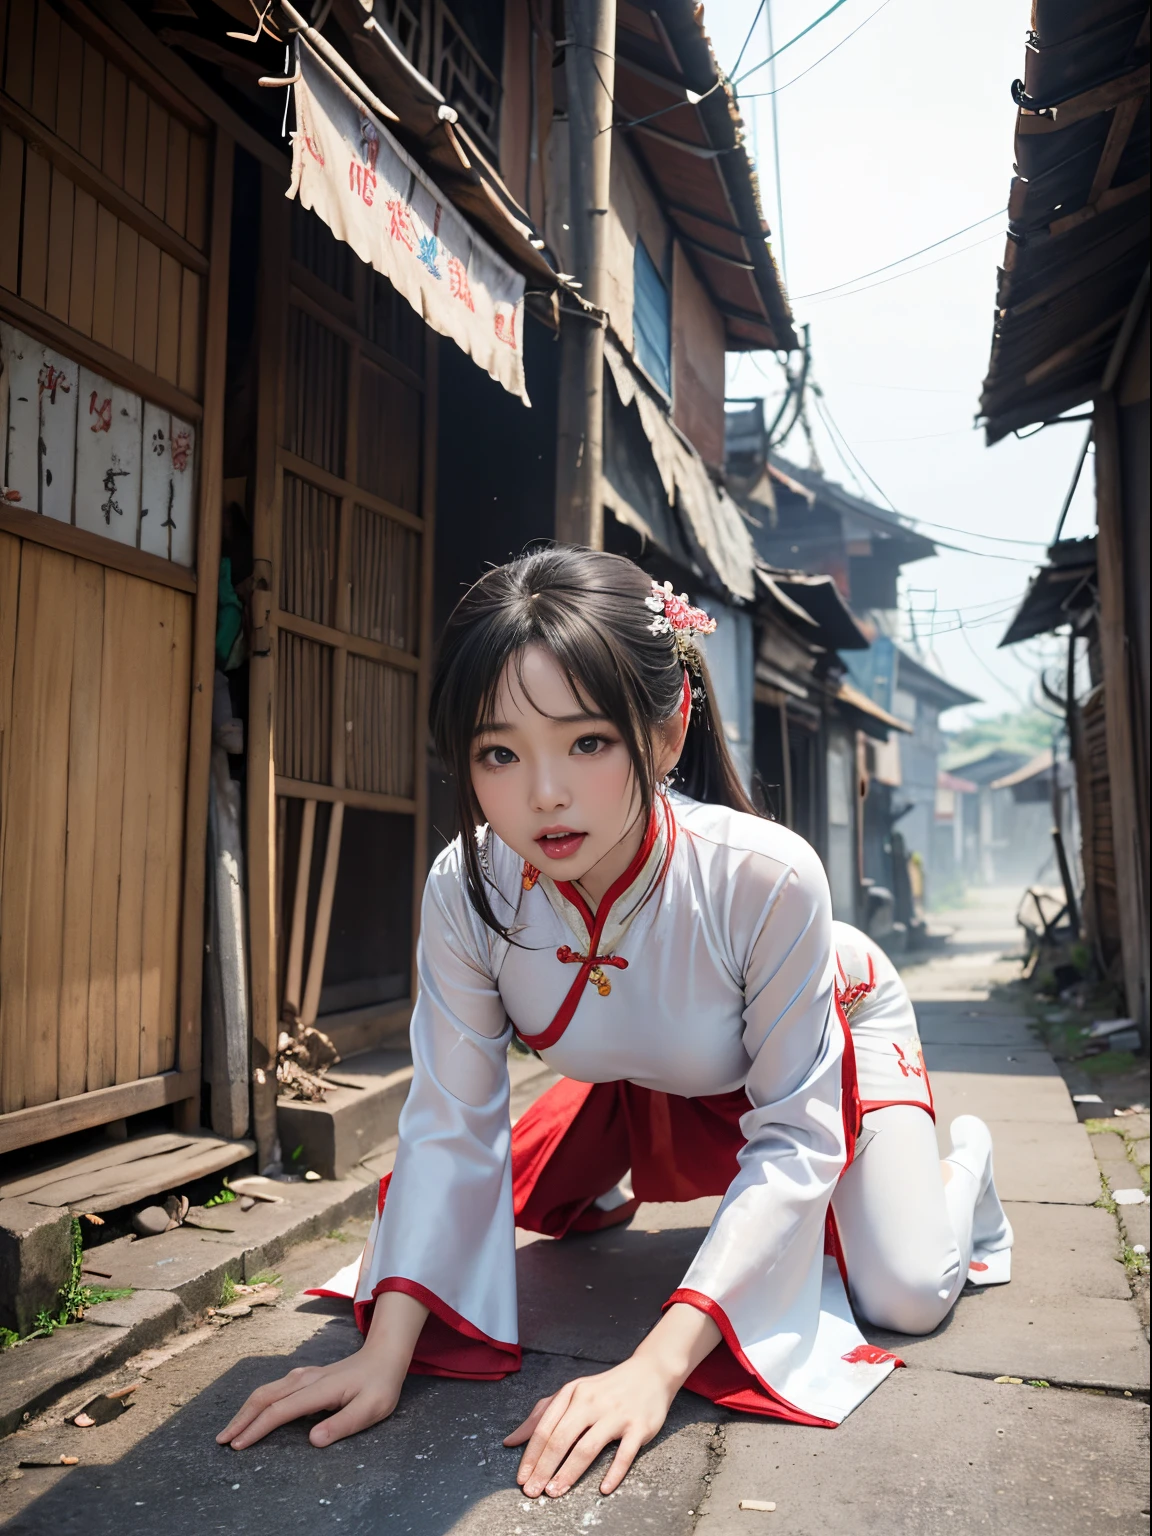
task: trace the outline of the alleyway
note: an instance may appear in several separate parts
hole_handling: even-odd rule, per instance
[[[1115,1217],[1098,1206],[1100,1174],[1055,1065],[995,988],[1012,977],[1014,892],[991,892],[946,919],[957,930],[947,952],[905,972],[918,1006],[941,1126],[964,1110],[985,1116],[996,1140],[998,1181],[1017,1233],[1012,1286],[962,1298],[950,1322],[928,1339],[908,1341],[875,1335],[908,1363],[838,1431],[808,1430],[717,1413],[702,1400],[683,1393],[662,1433],[611,1500],[600,1499],[591,1476],[561,1503],[530,1505],[514,1491],[515,1456],[499,1442],[537,1398],[573,1375],[625,1357],[680,1277],[715,1204],[642,1208],[628,1229],[560,1244],[529,1240],[519,1254],[524,1371],[500,1384],[413,1379],[392,1422],[324,1452],[312,1451],[298,1426],[241,1455],[216,1447],[212,1436],[251,1387],[292,1365],[334,1360],[355,1340],[351,1321],[297,1292],[349,1260],[358,1229],[297,1250],[283,1269],[287,1299],[223,1329],[205,1329],[117,1374],[116,1383],[145,1376],[133,1409],[118,1422],[84,1433],[64,1425],[57,1409],[3,1443],[0,1476],[24,1458],[79,1454],[82,1463],[69,1471],[30,1469],[0,1485],[0,1516],[13,1536],[51,1531],[63,1536],[207,1536],[211,1533],[411,1532],[415,1536],[501,1536],[598,1531],[610,1536],[787,1532],[789,1536],[889,1533],[1128,1533],[1146,1530],[1147,1349],[1120,1261]],[[775,1513],[739,1510],[748,1498],[775,1502]]]

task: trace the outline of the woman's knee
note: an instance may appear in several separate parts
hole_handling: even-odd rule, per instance
[[[953,1304],[958,1264],[932,1273],[891,1273],[862,1276],[856,1284],[850,1271],[849,1278],[853,1302],[858,1312],[874,1326],[912,1335],[931,1333],[943,1322]]]

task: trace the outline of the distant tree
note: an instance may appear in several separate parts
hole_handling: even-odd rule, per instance
[[[1054,731],[1061,728],[1062,723],[1038,709],[1011,711],[990,718],[977,720],[957,732],[946,734],[947,759],[954,762],[973,758],[978,752],[988,752],[999,749],[1035,755],[1051,745]]]

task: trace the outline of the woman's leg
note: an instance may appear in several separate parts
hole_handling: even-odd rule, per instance
[[[991,1142],[986,1127],[972,1116],[961,1116],[952,1126],[953,1149],[941,1164],[934,1127],[928,1114],[915,1106],[895,1105],[866,1114],[863,1127],[875,1133],[839,1184],[833,1204],[847,1270],[850,1295],[857,1312],[875,1325],[910,1334],[929,1333],[943,1321],[967,1280],[975,1243],[1003,1251],[1002,1273],[994,1277],[1006,1279],[1011,1232],[992,1185]]]

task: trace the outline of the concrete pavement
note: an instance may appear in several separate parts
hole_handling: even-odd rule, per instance
[[[132,1412],[96,1430],[76,1431],[55,1410],[0,1445],[0,1476],[18,1461],[80,1455],[75,1468],[29,1468],[0,1485],[0,1517],[14,1536],[51,1531],[95,1536],[229,1532],[393,1531],[421,1536],[523,1536],[597,1531],[601,1536],[844,1533],[1056,1533],[1146,1530],[1147,1347],[1127,1285],[1115,1215],[1096,1204],[1102,1187],[1090,1144],[1049,1058],[996,987],[1013,976],[1011,906],[987,900],[956,915],[957,935],[948,952],[905,972],[918,1007],[944,1135],[951,1115],[969,1110],[993,1121],[999,1180],[1018,1232],[1012,1286],[964,1296],[946,1325],[922,1341],[875,1334],[908,1361],[839,1431],[810,1430],[723,1413],[686,1393],[616,1496],[602,1500],[591,1475],[562,1502],[529,1504],[514,1489],[515,1456],[499,1442],[538,1398],[570,1378],[624,1358],[650,1325],[702,1236],[715,1202],[643,1207],[628,1227],[559,1244],[524,1237],[519,1252],[524,1370],[501,1384],[412,1379],[394,1420],[335,1448],[314,1452],[299,1425],[240,1455],[216,1447],[211,1436],[252,1386],[297,1364],[338,1358],[354,1342],[350,1322],[326,1303],[299,1297],[301,1287],[347,1262],[364,1225],[293,1251],[281,1265],[287,1299],[228,1326],[204,1328],[109,1375],[107,1386],[143,1378]],[[739,1510],[742,1498],[775,1502],[773,1513]]]

